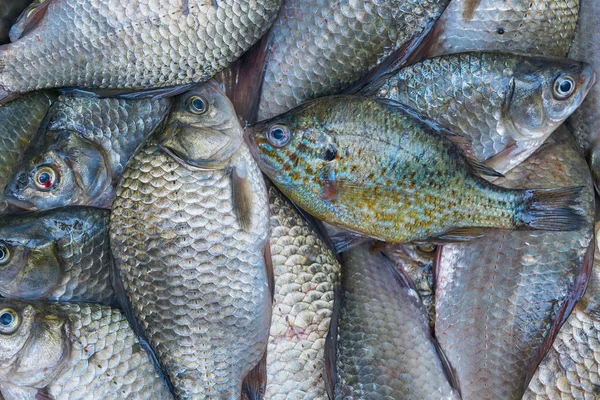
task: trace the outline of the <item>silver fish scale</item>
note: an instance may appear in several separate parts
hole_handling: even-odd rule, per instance
[[[580,273],[587,250],[592,238],[593,206],[593,192],[586,164],[566,131],[561,128],[533,156],[493,183],[506,187],[552,187],[583,184],[588,186],[582,197],[583,210],[589,221],[589,226],[575,232],[536,232],[501,230],[491,230],[482,238],[467,244],[444,246],[438,268],[436,291],[436,336],[457,375],[463,399],[520,399],[525,389],[526,377],[532,367],[549,329],[559,310],[572,294],[572,286]]]
[[[415,291],[401,285],[392,273],[392,267],[384,256],[371,254],[369,245],[363,245],[344,253],[343,270],[343,284],[345,293],[339,320],[337,365],[339,380],[335,390],[335,400],[366,399],[457,399],[448,382],[431,337],[427,312]]]
[[[46,389],[51,398],[70,400],[82,399],[115,400],[130,399],[134,400],[151,399],[161,400],[172,398],[166,386],[157,373],[148,355],[140,345],[126,318],[120,310],[100,305],[71,303],[58,303],[50,307],[65,315],[69,322],[68,341],[70,345],[70,352],[59,374]]]
[[[263,248],[268,232],[268,207],[263,178],[245,146],[241,146],[236,158],[248,167],[248,177],[252,190],[252,226],[245,231],[240,228],[232,208],[230,179],[228,171],[191,168],[177,162],[157,148],[154,143],[149,143],[132,159],[125,172],[111,216],[111,246],[127,293],[138,321],[181,398],[239,398],[242,378],[260,361],[266,347],[270,317],[271,300],[267,282]]]
[[[400,48],[437,18],[447,4],[449,0],[318,0],[312,5],[303,0],[287,0],[284,5],[269,35],[271,46],[269,50],[259,106],[258,120],[262,120],[283,113],[306,100],[338,92],[353,83],[395,50]]]
[[[512,138],[509,132],[498,131],[502,116],[502,107],[509,87],[508,83],[513,73],[518,60],[506,55],[484,54],[474,55],[469,53],[426,60],[401,70],[394,78],[388,80],[377,92],[378,96],[392,99],[416,109],[455,132],[461,132],[470,139],[475,155],[483,161],[495,155],[504,149]]]
[[[267,387],[264,397],[273,400],[324,400],[328,399],[326,389],[324,375],[325,367],[324,362],[325,340],[331,320],[334,300],[334,286],[339,279],[340,265],[331,251],[302,217],[290,202],[272,186],[268,189],[271,211],[270,224],[271,228],[270,241],[275,281],[275,293],[273,305],[273,311],[267,355]]]
[[[45,92],[41,92],[28,95],[20,99],[14,101],[0,108],[0,148],[0,214],[5,213],[8,204],[5,199],[3,194],[4,188],[17,163],[22,156],[29,143],[29,141],[38,129],[43,119],[53,100],[52,96]]]
[[[436,29],[440,31],[438,41],[430,52],[430,56],[470,51],[499,51],[520,52],[530,54],[562,57],[566,57],[576,27],[579,10],[579,0],[453,0],[448,6],[438,21]],[[476,4],[474,13],[470,18],[464,15],[467,1]]]
[[[280,4],[278,0],[218,0],[214,2],[195,0],[57,0],[50,4],[43,22],[30,34],[7,46],[6,52],[0,59],[0,84],[9,91],[20,92],[49,87],[131,88],[136,89],[163,87],[205,81],[238,57],[263,35],[275,17]]]

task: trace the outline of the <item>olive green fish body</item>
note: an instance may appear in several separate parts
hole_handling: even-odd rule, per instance
[[[3,194],[4,187],[7,183],[9,177],[17,167],[20,160],[31,139],[37,131],[46,113],[55,99],[54,95],[48,92],[40,92],[31,94],[0,108],[0,192],[0,213],[5,213],[9,206]]]
[[[504,173],[530,156],[558,126],[581,104],[594,81],[594,74],[590,66],[584,63],[537,57],[531,57],[501,53],[488,53],[482,52],[447,55],[426,60],[405,68],[389,79],[376,91],[375,95],[395,100],[413,108],[450,129],[461,134],[470,140],[475,155],[481,161],[485,161],[497,171]],[[568,85],[569,91],[562,92],[561,84]]]
[[[542,187],[578,184],[586,184],[581,204],[587,222],[580,230],[572,232],[533,232],[502,230],[490,230],[484,237],[465,244],[444,245],[436,270],[436,315],[435,334],[459,381],[463,399],[521,399],[529,381],[562,324],[583,292],[587,278],[587,266],[593,234],[594,202],[590,176],[584,161],[569,133],[559,128],[535,154],[495,182],[508,187]]]
[[[220,0],[208,3],[197,0],[111,0],[98,2],[93,0],[52,0],[42,2],[30,16],[32,21],[41,17],[41,22],[30,31],[0,50],[0,84],[3,90],[3,97],[46,87],[76,87],[138,90],[160,88],[206,81],[237,58],[265,33],[276,16],[280,3],[276,0],[263,0],[252,2],[245,0]]]
[[[275,294],[273,304],[273,311],[267,355],[267,387],[264,397],[275,400],[296,399],[315,400],[328,398],[324,379],[325,369],[325,339],[328,332],[332,316],[334,299],[334,286],[339,280],[340,266],[333,253],[289,201],[271,186],[268,190],[271,213],[271,227],[270,242],[275,282]]]
[[[313,2],[304,0],[291,0],[284,3],[278,17],[269,33],[266,59],[260,69],[264,74],[258,107],[258,120],[266,119],[287,111],[306,100],[337,93],[356,82],[371,69],[375,67],[419,34],[438,17],[449,0],[386,0],[382,1],[366,0],[353,1],[345,0],[330,0]],[[255,76],[251,76],[249,84],[256,85]]]
[[[44,209],[72,205],[86,205],[100,207],[110,207],[115,195],[115,188],[126,164],[145,138],[163,121],[170,109],[170,100],[162,99],[131,100],[111,98],[100,99],[86,96],[61,96],[49,111],[43,126],[29,145],[17,170],[12,173],[5,191],[8,200],[18,206],[29,209]]]
[[[454,399],[458,398],[449,383],[430,331],[427,313],[415,291],[401,284],[393,272],[393,265],[379,252],[372,254],[369,244],[354,248],[343,254],[342,280],[344,291],[339,322],[337,350],[337,368],[338,380],[335,390],[335,399],[360,399],[383,398]]]
[[[104,305],[81,303],[54,303],[24,302],[2,299],[0,306],[0,390],[6,399],[28,399],[41,398],[64,399],[155,399],[160,400],[172,398],[165,384],[156,371],[151,359],[140,343],[122,312]]]
[[[467,51],[499,51],[518,52],[535,55],[566,57],[577,24],[579,11],[579,0],[452,0],[435,26],[436,38],[432,47],[429,51],[429,56],[456,53]]]
[[[443,235],[458,227],[498,227],[511,228],[538,225],[532,221],[546,213],[532,212],[538,217],[530,218],[528,208],[547,207],[542,204],[553,200],[532,200],[539,195],[530,192],[504,189],[490,184],[475,174],[463,152],[452,141],[459,137],[444,133],[438,126],[418,118],[409,110],[395,103],[355,96],[333,96],[313,101],[272,120],[258,124],[247,130],[252,148],[261,168],[291,200],[318,218],[334,225],[388,242],[409,242]],[[567,225],[578,220],[577,213],[562,206],[554,212],[554,204],[547,210],[550,214],[566,212],[572,220],[560,218],[547,226],[558,230],[562,220]],[[546,191],[541,196],[563,197],[566,205],[574,201],[569,194]]]
[[[3,297],[42,300],[90,302],[111,304],[115,301],[110,277],[111,259],[108,232],[109,213],[107,210],[81,207],[71,207],[40,212],[7,216],[0,218],[0,293]]]

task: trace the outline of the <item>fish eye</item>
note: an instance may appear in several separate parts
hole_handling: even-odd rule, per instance
[[[436,245],[421,245],[417,246],[417,249],[423,252],[430,253],[434,252],[436,249]]]
[[[0,265],[5,265],[10,259],[11,254],[10,251],[7,246],[0,244]]]
[[[187,103],[189,111],[195,114],[196,114],[200,115],[205,113],[208,109],[208,104],[202,97],[198,96],[192,96],[188,99]]]
[[[14,333],[17,329],[20,323],[20,319],[18,313],[14,309],[10,308],[4,308],[0,310],[0,334],[10,334]]]
[[[554,94],[556,98],[560,100],[568,98],[574,92],[575,88],[575,81],[569,76],[559,76],[554,83]]]
[[[50,167],[46,166],[38,169],[35,174],[34,178],[34,182],[37,187],[42,190],[48,190],[52,188],[55,184],[57,175],[54,169]]]
[[[268,140],[276,147],[282,147],[288,143],[290,139],[290,133],[289,128],[283,125],[273,125],[269,130],[267,136]]]

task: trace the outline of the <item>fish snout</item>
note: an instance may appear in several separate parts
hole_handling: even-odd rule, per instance
[[[22,195],[23,191],[25,190],[29,183],[29,178],[27,172],[20,172],[14,176],[9,181],[4,189],[4,195],[7,201],[12,204],[20,208],[29,210],[34,208],[32,204],[26,201],[25,200]]]

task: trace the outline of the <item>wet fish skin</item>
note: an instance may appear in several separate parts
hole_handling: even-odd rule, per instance
[[[0,108],[0,149],[0,215],[8,212],[9,204],[4,197],[3,190],[7,182],[9,175],[12,174],[28,145],[30,140],[34,135],[38,129],[47,111],[56,97],[52,92],[42,91],[27,95],[20,99]]]
[[[551,349],[538,368],[523,399],[527,400],[558,399],[593,399],[597,397],[599,388],[598,376],[600,371],[598,360],[600,359],[600,325],[599,321],[600,279],[600,257],[597,244],[594,262],[586,292],[582,300],[578,303],[558,334]],[[598,236],[600,225],[596,224],[596,239]]]
[[[267,355],[267,385],[265,397],[272,400],[299,399],[311,400],[328,399],[324,378],[325,370],[325,339],[329,329],[334,305],[334,287],[339,281],[340,265],[327,245],[304,219],[291,203],[271,185],[268,189],[271,213],[270,222],[271,229],[270,243],[275,281],[275,294],[273,304],[273,311]]]
[[[566,57],[577,25],[580,0],[513,0],[509,2],[502,0],[452,0],[434,27],[435,39],[428,51],[427,57],[470,51],[502,51],[538,55]]]
[[[337,93],[353,84],[397,50],[401,48],[434,22],[450,0],[387,0],[383,1],[365,0],[359,1],[337,0],[325,0],[312,3],[305,0],[289,0],[284,3],[276,21],[264,40],[268,44],[257,50],[264,58],[257,68],[259,75],[264,71],[261,90],[256,96],[258,100],[258,121],[283,113],[309,99]],[[252,73],[245,84],[256,85],[256,73]],[[242,68],[251,68],[252,62]]]
[[[452,234],[452,230],[459,227],[494,227],[532,229],[577,229],[580,216],[568,205],[577,201],[579,189],[535,192],[503,189],[490,184],[475,173],[476,166],[459,147],[464,145],[464,140],[434,123],[422,119],[408,108],[392,101],[354,96],[332,96],[311,101],[283,115],[247,128],[246,133],[251,149],[263,171],[286,196],[312,215],[330,224],[381,240],[404,243]],[[539,196],[553,199],[530,200]],[[541,213],[529,209],[539,207]]]
[[[280,5],[280,0],[263,0],[255,2],[244,0],[219,0],[207,3],[196,0],[122,1],[112,0],[104,2],[89,0],[54,0],[40,4],[36,16],[43,16],[42,21],[29,32],[0,50],[0,82],[3,102],[19,93],[47,87],[68,87],[133,90],[162,88],[206,81],[237,58],[265,33],[275,18]]]
[[[262,176],[241,138],[242,131],[238,122],[236,140],[240,145],[227,161],[218,150],[227,147],[227,140],[213,140],[219,128],[205,118],[210,112],[193,113],[192,107],[199,98],[208,109],[214,107],[223,117],[225,127],[238,120],[230,102],[224,101],[225,95],[213,85],[206,84],[175,99],[174,112],[167,122],[164,133],[157,132],[132,159],[124,173],[111,214],[110,232],[113,255],[134,315],[174,387],[176,396],[180,398],[240,398],[242,380],[263,356],[267,346],[272,306],[264,254],[269,228],[268,199]],[[184,120],[181,116],[187,107],[187,115],[195,114],[196,118]],[[200,159],[201,154],[215,155],[216,160]],[[180,143],[188,143],[189,147],[181,148]]]
[[[18,168],[11,174],[4,192],[7,199],[13,205],[30,210],[46,209],[74,205],[83,205],[109,208],[114,198],[117,183],[127,162],[146,137],[163,121],[170,109],[171,99],[150,99],[134,100],[63,95],[50,109],[42,127],[28,146]],[[55,178],[44,186],[38,181],[44,173],[54,174]]]
[[[600,85],[596,84],[592,88],[582,105],[575,111],[568,121],[569,125],[579,144],[585,153],[592,171],[593,178],[597,187],[600,187],[600,123],[597,117],[600,106]],[[600,4],[592,0],[581,0],[580,16],[577,28],[569,54],[570,57],[589,62],[597,73],[600,73],[600,34],[597,28],[600,23]]]
[[[460,385],[463,399],[521,399],[528,383],[558,330],[583,292],[591,259],[594,212],[593,188],[587,167],[573,139],[563,126],[556,131],[535,154],[495,182],[507,187],[541,187],[577,184],[586,184],[581,205],[586,216],[586,225],[581,229],[572,233],[556,232],[534,232],[499,230],[490,231],[482,238],[469,243],[444,246],[436,270],[436,337],[454,369]]]
[[[84,207],[70,207],[59,209],[0,217],[0,287],[0,295],[11,298],[60,301],[70,301],[104,303],[110,305],[115,303],[110,273],[111,259],[108,234],[109,210]]]
[[[454,399],[459,398],[449,384],[430,332],[427,313],[415,291],[400,284],[393,271],[394,267],[380,252],[371,253],[370,244],[364,244],[343,253],[342,281],[344,290],[339,322],[337,363],[338,381],[335,390],[335,399],[393,398],[397,399],[411,397],[422,399]]]
[[[29,4],[32,0],[12,0],[0,3],[0,44],[4,44],[9,42],[9,30],[20,14]]]
[[[39,398],[98,399],[173,399],[155,369],[148,354],[141,346],[125,317],[120,310],[97,304],[24,302],[14,300],[0,299],[0,317],[4,317],[3,322],[13,321],[16,325],[0,323],[0,390],[5,398],[28,399]]]
[[[532,57],[502,53],[471,52],[435,57],[404,68],[385,82],[373,95],[395,100],[413,108],[450,129],[470,139],[476,157],[500,173],[505,173],[533,153],[544,141],[583,101],[594,82],[594,72],[589,64],[568,60],[538,57]],[[566,81],[573,84],[572,94],[562,97],[557,84]]]

